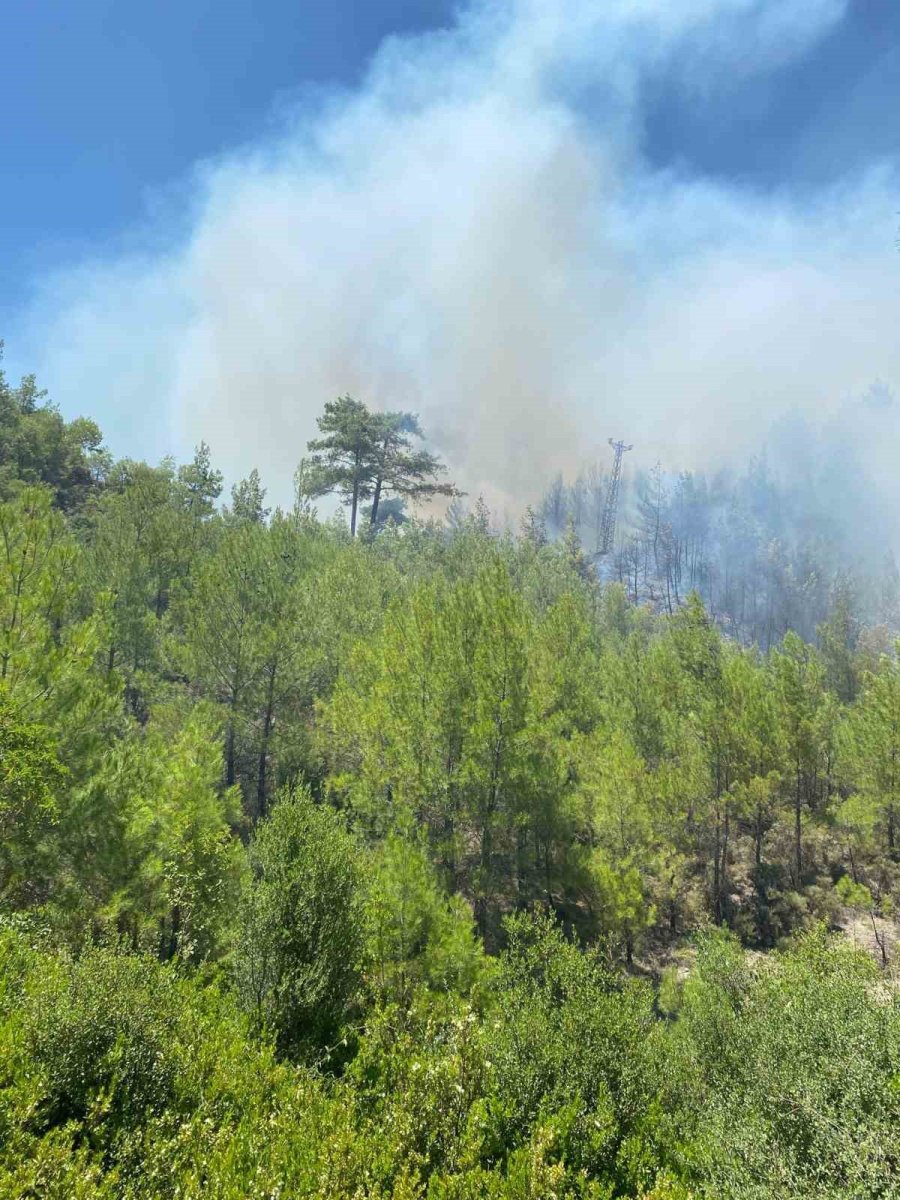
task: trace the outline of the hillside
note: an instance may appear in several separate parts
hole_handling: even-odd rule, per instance
[[[516,535],[497,532],[483,503],[455,507],[452,522],[408,518],[402,502],[453,491],[435,457],[414,448],[410,414],[374,414],[346,398],[325,409],[290,511],[270,510],[256,472],[222,498],[222,480],[204,444],[189,464],[112,461],[93,422],[66,422],[27,379],[19,388],[0,380],[0,1195],[14,1197],[510,1197],[781,1198],[897,1196],[900,1165],[900,1010],[892,972],[893,915],[900,892],[900,666],[887,624],[864,628],[845,589],[834,592],[810,638],[779,624],[764,643],[729,635],[688,585],[664,606],[598,575],[570,520],[554,541],[533,512]],[[317,517],[314,497],[335,490],[353,519]]]

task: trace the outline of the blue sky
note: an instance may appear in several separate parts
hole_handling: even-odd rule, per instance
[[[711,104],[663,83],[648,117],[647,152],[657,161],[686,159],[695,169],[753,183],[759,187],[816,185],[842,177],[881,156],[896,157],[900,148],[900,4],[895,0],[851,0],[844,17],[803,56],[763,82],[756,78],[723,90]]]
[[[4,11],[0,160],[0,326],[11,374],[34,368],[65,412],[97,415],[115,452],[156,456],[206,439],[231,478],[259,466],[281,499],[324,398],[351,389],[372,402],[415,408],[469,490],[527,497],[555,469],[574,470],[610,432],[642,439],[647,454],[684,466],[754,446],[761,426],[796,404],[802,412],[836,411],[876,379],[900,391],[900,258],[895,247],[900,199],[900,2],[885,0],[472,0],[458,8],[441,0],[334,0],[329,4],[195,0],[30,0]]]
[[[120,235],[142,217],[149,194],[177,179],[195,162],[257,136],[268,124],[280,97],[298,88],[355,83],[381,40],[392,33],[433,27],[452,18],[452,5],[441,0],[366,0],[313,3],[308,0],[157,0],[20,0],[3,7],[0,109],[5,115],[0,146],[0,260],[3,264],[0,315],[14,310],[33,273],[87,253],[98,243]]]

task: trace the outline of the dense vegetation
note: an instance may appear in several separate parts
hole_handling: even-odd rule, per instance
[[[900,891],[900,663],[886,633],[862,629],[843,591],[810,644],[791,632],[765,653],[722,634],[695,592],[668,606],[634,605],[620,584],[599,582],[571,526],[554,542],[532,514],[518,537],[494,532],[483,504],[448,524],[377,519],[383,498],[450,492],[405,413],[362,427],[365,410],[331,405],[290,511],[269,513],[255,472],[219,507],[221,480],[205,447],[185,466],[110,461],[93,424],[63,421],[27,380],[17,389],[0,379],[3,442],[0,571],[0,1196],[505,1198],[890,1197],[900,1192],[900,1009],[891,971],[892,906]],[[342,519],[318,520],[309,497],[335,487],[353,512],[372,505],[355,538]],[[348,414],[365,453],[341,459]]]

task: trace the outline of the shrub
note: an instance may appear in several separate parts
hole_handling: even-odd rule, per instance
[[[356,845],[337,814],[327,806],[316,806],[306,791],[283,795],[268,819],[260,825],[249,852],[252,875],[244,898],[234,974],[241,1003],[260,1029],[271,1030],[280,1054],[297,1059],[313,1055],[335,1040],[357,994],[365,935],[361,872]]]

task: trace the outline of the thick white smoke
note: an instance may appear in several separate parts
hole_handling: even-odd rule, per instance
[[[506,507],[532,500],[555,470],[574,470],[616,435],[639,444],[642,459],[680,467],[726,460],[758,446],[773,419],[790,408],[814,416],[839,408],[877,377],[900,387],[900,266],[893,251],[898,192],[894,171],[884,165],[819,195],[762,194],[648,166],[641,152],[645,96],[661,74],[710,103],[728,77],[755,71],[759,84],[841,21],[842,0],[494,0],[465,8],[452,31],[385,43],[360,90],[299,105],[276,137],[200,167],[189,186],[188,231],[165,250],[93,264],[47,284],[30,319],[41,335],[37,367],[64,406],[101,414],[115,406],[133,415],[131,453],[145,453],[150,422],[165,431],[154,443],[181,450],[203,437],[232,478],[257,465],[280,501],[324,401],[346,391],[374,405],[415,409],[459,484]],[[896,459],[897,435],[880,432],[876,452],[887,463]]]

